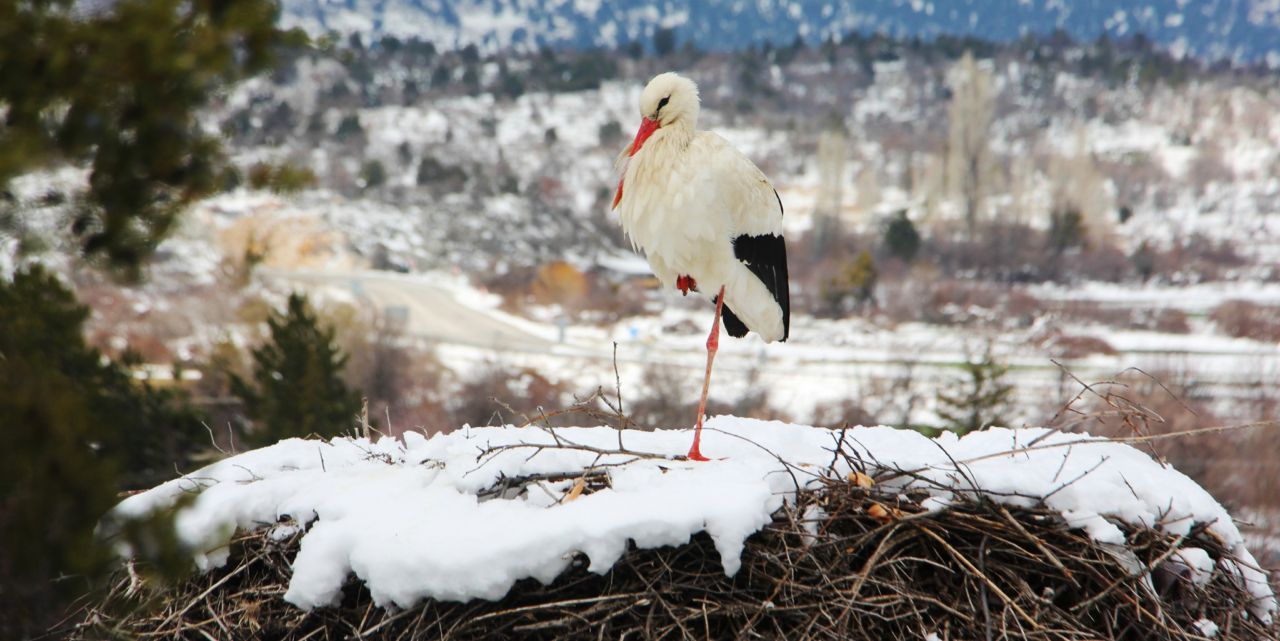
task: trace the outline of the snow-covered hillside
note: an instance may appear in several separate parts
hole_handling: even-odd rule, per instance
[[[636,40],[648,43],[657,29],[674,28],[679,41],[691,40],[701,48],[732,49],[767,41],[785,45],[798,37],[812,42],[853,32],[877,31],[895,36],[931,38],[941,35],[967,35],[998,41],[1012,41],[1026,34],[1061,30],[1088,41],[1102,34],[1117,38],[1142,33],[1171,51],[1214,59],[1261,61],[1280,66],[1280,10],[1273,1],[1253,0],[1245,2],[1166,0],[1127,0],[1116,2],[1064,2],[1053,0],[988,0],[953,3],[919,0],[885,0],[857,3],[836,3],[814,0],[764,0],[759,2],[668,0],[661,2],[601,2],[597,0],[465,0],[459,3],[422,0],[286,0],[283,4],[283,23],[319,34],[331,30],[376,39],[385,35],[429,40],[447,48],[474,44],[488,51],[509,47],[532,52],[542,46],[617,47]]]

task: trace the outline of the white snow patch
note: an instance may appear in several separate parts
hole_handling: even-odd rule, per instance
[[[115,511],[126,518],[167,507],[196,492],[194,503],[178,512],[179,537],[196,550],[201,568],[224,564],[231,534],[292,520],[305,529],[286,600],[306,610],[335,602],[350,573],[364,581],[378,605],[407,607],[425,598],[458,601],[501,598],[517,580],[530,577],[549,583],[581,552],[594,572],[607,572],[632,541],[641,549],[683,544],[700,531],[712,536],[727,576],[737,572],[745,538],[762,528],[801,485],[814,484],[832,460],[831,449],[844,433],[843,447],[868,462],[886,492],[922,488],[939,495],[980,495],[1012,506],[1046,505],[1101,542],[1123,544],[1122,524],[1154,528],[1172,534],[1187,534],[1200,523],[1226,542],[1238,561],[1218,563],[1255,597],[1252,614],[1268,621],[1277,607],[1273,594],[1226,510],[1192,480],[1128,445],[1040,428],[990,430],[957,437],[952,432],[931,440],[917,433],[885,427],[854,428],[846,432],[767,421],[718,416],[708,422],[702,448],[717,460],[701,464],[678,459],[689,445],[689,431],[621,432],[611,428],[475,428],[427,438],[408,432],[403,443],[392,439],[290,440],[235,456],[121,502]],[[567,502],[489,492],[501,479],[537,474],[577,475],[602,465],[610,469],[610,487]],[[567,485],[542,486],[549,493],[565,493]],[[634,455],[615,453],[620,439]],[[883,477],[893,470],[910,470],[912,474]]]
[[[1211,639],[1216,637],[1219,629],[1216,623],[1208,619],[1202,618],[1193,623],[1193,624],[1200,633],[1206,637]]]
[[[1172,564],[1185,568],[1188,572],[1188,577],[1196,585],[1206,585],[1212,577],[1213,571],[1216,564],[1206,551],[1200,548],[1189,547],[1177,550],[1169,560]]]

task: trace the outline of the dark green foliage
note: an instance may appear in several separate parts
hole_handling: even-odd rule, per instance
[[[1059,254],[1069,248],[1085,246],[1087,234],[1082,215],[1078,209],[1074,208],[1056,209],[1051,214],[1048,241],[1050,249]]]
[[[979,360],[969,359],[961,366],[965,376],[957,380],[946,390],[937,393],[937,414],[943,419],[947,428],[961,435],[994,426],[1007,424],[1002,414],[1008,411],[1014,387],[1003,380],[1009,368],[994,359],[989,345]]]
[[[500,69],[499,86],[499,93],[504,96],[513,100],[518,98],[525,93],[525,84],[520,75],[509,72],[505,66]]]
[[[450,68],[444,64],[440,64],[433,72],[431,78],[431,87],[435,89],[444,88],[448,86],[452,78],[452,73]]]
[[[422,94],[422,92],[417,81],[409,79],[405,81],[402,91],[402,104],[406,106],[413,106],[418,102]]]
[[[407,43],[406,47],[409,53],[413,58],[426,61],[429,61],[437,55],[437,50],[433,43],[429,41],[424,41],[414,38]]]
[[[11,282],[0,282],[0,416],[4,417],[6,442],[0,453],[0,486],[5,489],[0,508],[0,608],[0,638],[20,637],[19,630],[36,626],[55,614],[61,598],[85,591],[109,558],[106,550],[95,542],[94,528],[99,518],[116,502],[120,489],[147,487],[172,477],[175,468],[187,466],[187,457],[204,433],[198,416],[181,406],[173,393],[155,390],[135,382],[128,371],[86,345],[80,331],[89,311],[52,275],[36,267],[17,273]],[[80,577],[55,584],[51,581],[61,576]]]
[[[1143,282],[1147,281],[1154,275],[1156,266],[1156,251],[1152,248],[1148,242],[1144,240],[1129,258],[1135,270]]]
[[[674,29],[668,28],[660,28],[655,31],[653,38],[653,45],[656,55],[660,57],[665,57],[669,55],[675,50],[676,38]]]
[[[806,50],[806,46],[803,38],[797,34],[790,45],[781,47],[773,51],[773,61],[780,65],[789,65],[795,60],[798,55]]]
[[[638,40],[634,40],[627,43],[623,48],[627,56],[628,57],[633,60],[638,60],[644,57],[644,47],[642,42]]]
[[[268,113],[262,124],[264,140],[270,145],[279,145],[292,137],[297,121],[297,116],[287,102],[282,101]]]
[[[547,76],[550,88],[557,91],[574,91],[598,89],[603,81],[617,77],[617,65],[613,58],[602,51],[578,56],[569,63],[562,62],[555,65],[551,75]]]
[[[313,113],[308,120],[306,130],[307,137],[313,140],[317,140],[327,135],[326,125],[324,121],[323,114],[318,111]]]
[[[360,395],[346,387],[340,376],[347,359],[336,347],[334,329],[321,324],[303,296],[295,293],[289,297],[286,312],[268,318],[271,341],[252,351],[255,364],[252,386],[238,377],[232,376],[232,389],[244,400],[248,414],[255,424],[245,440],[252,446],[273,444],[281,439],[314,435],[329,437],[338,435],[353,425],[353,417],[360,409]]]
[[[835,276],[826,280],[821,290],[825,311],[829,316],[836,317],[857,308],[871,304],[874,300],[875,289],[879,276],[874,260],[869,251],[863,250],[855,259],[845,264]]]
[[[518,78],[513,73],[510,77],[520,82],[519,93],[535,88],[555,92],[576,91],[598,89],[605,80],[616,78],[618,74],[617,60],[609,52],[598,50],[582,52],[558,52],[545,47],[531,61],[533,67]],[[516,97],[505,87],[506,77],[500,72],[498,91]]]
[[[362,124],[357,114],[347,114],[340,122],[334,134],[337,139],[343,141],[352,139],[363,138],[365,134]]]
[[[921,244],[921,238],[913,223],[907,216],[905,211],[898,211],[885,227],[884,242],[890,254],[906,262],[911,262],[919,251]]]
[[[191,451],[199,445],[205,433],[198,416],[182,404],[178,394],[136,382],[122,364],[104,360],[100,353],[85,344],[80,331],[89,310],[76,302],[74,295],[53,276],[37,266],[16,274],[13,281],[0,287],[0,367],[6,377],[20,371],[30,374],[26,382],[63,380],[60,395],[71,408],[83,406],[96,426],[91,439],[97,452],[116,461],[122,487],[144,488],[172,477],[174,466],[184,466]],[[24,398],[30,401],[39,398],[36,388],[27,388],[28,396],[8,395],[3,402],[12,403]],[[27,405],[28,411],[45,412],[36,405]],[[4,392],[20,386],[3,385]]]
[[[72,0],[35,0],[28,2],[0,2],[0,162],[0,188],[16,175],[64,159],[91,167],[88,196],[71,226],[87,255],[105,258],[129,276],[137,276],[141,263],[167,233],[184,205],[214,189],[220,158],[216,142],[202,131],[194,116],[217,87],[266,68],[273,47],[285,38],[275,27],[277,4],[264,0],[118,0],[84,12]]]
[[[456,166],[447,166],[443,164],[433,156],[424,156],[419,164],[416,175],[417,185],[422,186],[429,186],[438,185],[444,188],[455,190],[461,189],[465,184],[468,176],[465,170]]]
[[[477,94],[480,88],[480,83],[478,66],[474,64],[465,66],[461,81],[469,94],[473,95]]]
[[[361,178],[364,188],[369,189],[373,189],[381,186],[386,183],[387,176],[385,168],[381,162],[375,159],[366,161],[363,165],[361,171]]]
[[[469,65],[474,65],[480,61],[479,51],[475,44],[469,44],[461,50],[460,54],[463,62]]]
[[[248,178],[250,186],[255,189],[267,189],[279,193],[294,193],[314,184],[316,179],[315,174],[309,168],[296,166],[288,162],[284,162],[274,165],[269,163],[261,162],[252,166],[249,171]]]

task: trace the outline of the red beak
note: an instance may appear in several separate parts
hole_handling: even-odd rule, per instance
[[[628,157],[634,156],[642,147],[644,143],[660,126],[660,122],[646,117],[643,120],[628,153]],[[620,179],[616,193],[611,207],[615,210],[621,200],[623,193],[623,179]]]
[[[628,155],[633,156],[640,150],[644,143],[660,126],[660,122],[648,118],[644,118],[632,144]]]

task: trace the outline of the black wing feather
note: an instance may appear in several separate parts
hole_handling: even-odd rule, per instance
[[[735,257],[746,265],[754,275],[763,282],[782,310],[784,329],[783,342],[789,335],[789,289],[785,240],[781,235],[768,234],[759,236],[740,235],[733,241]],[[725,313],[726,330],[730,328],[729,313]],[[734,315],[734,320],[742,327],[741,321]],[[736,336],[730,329],[731,336]]]
[[[726,304],[722,309],[722,318],[724,326],[727,332],[731,337],[738,338],[745,337],[748,331],[747,327]]]

